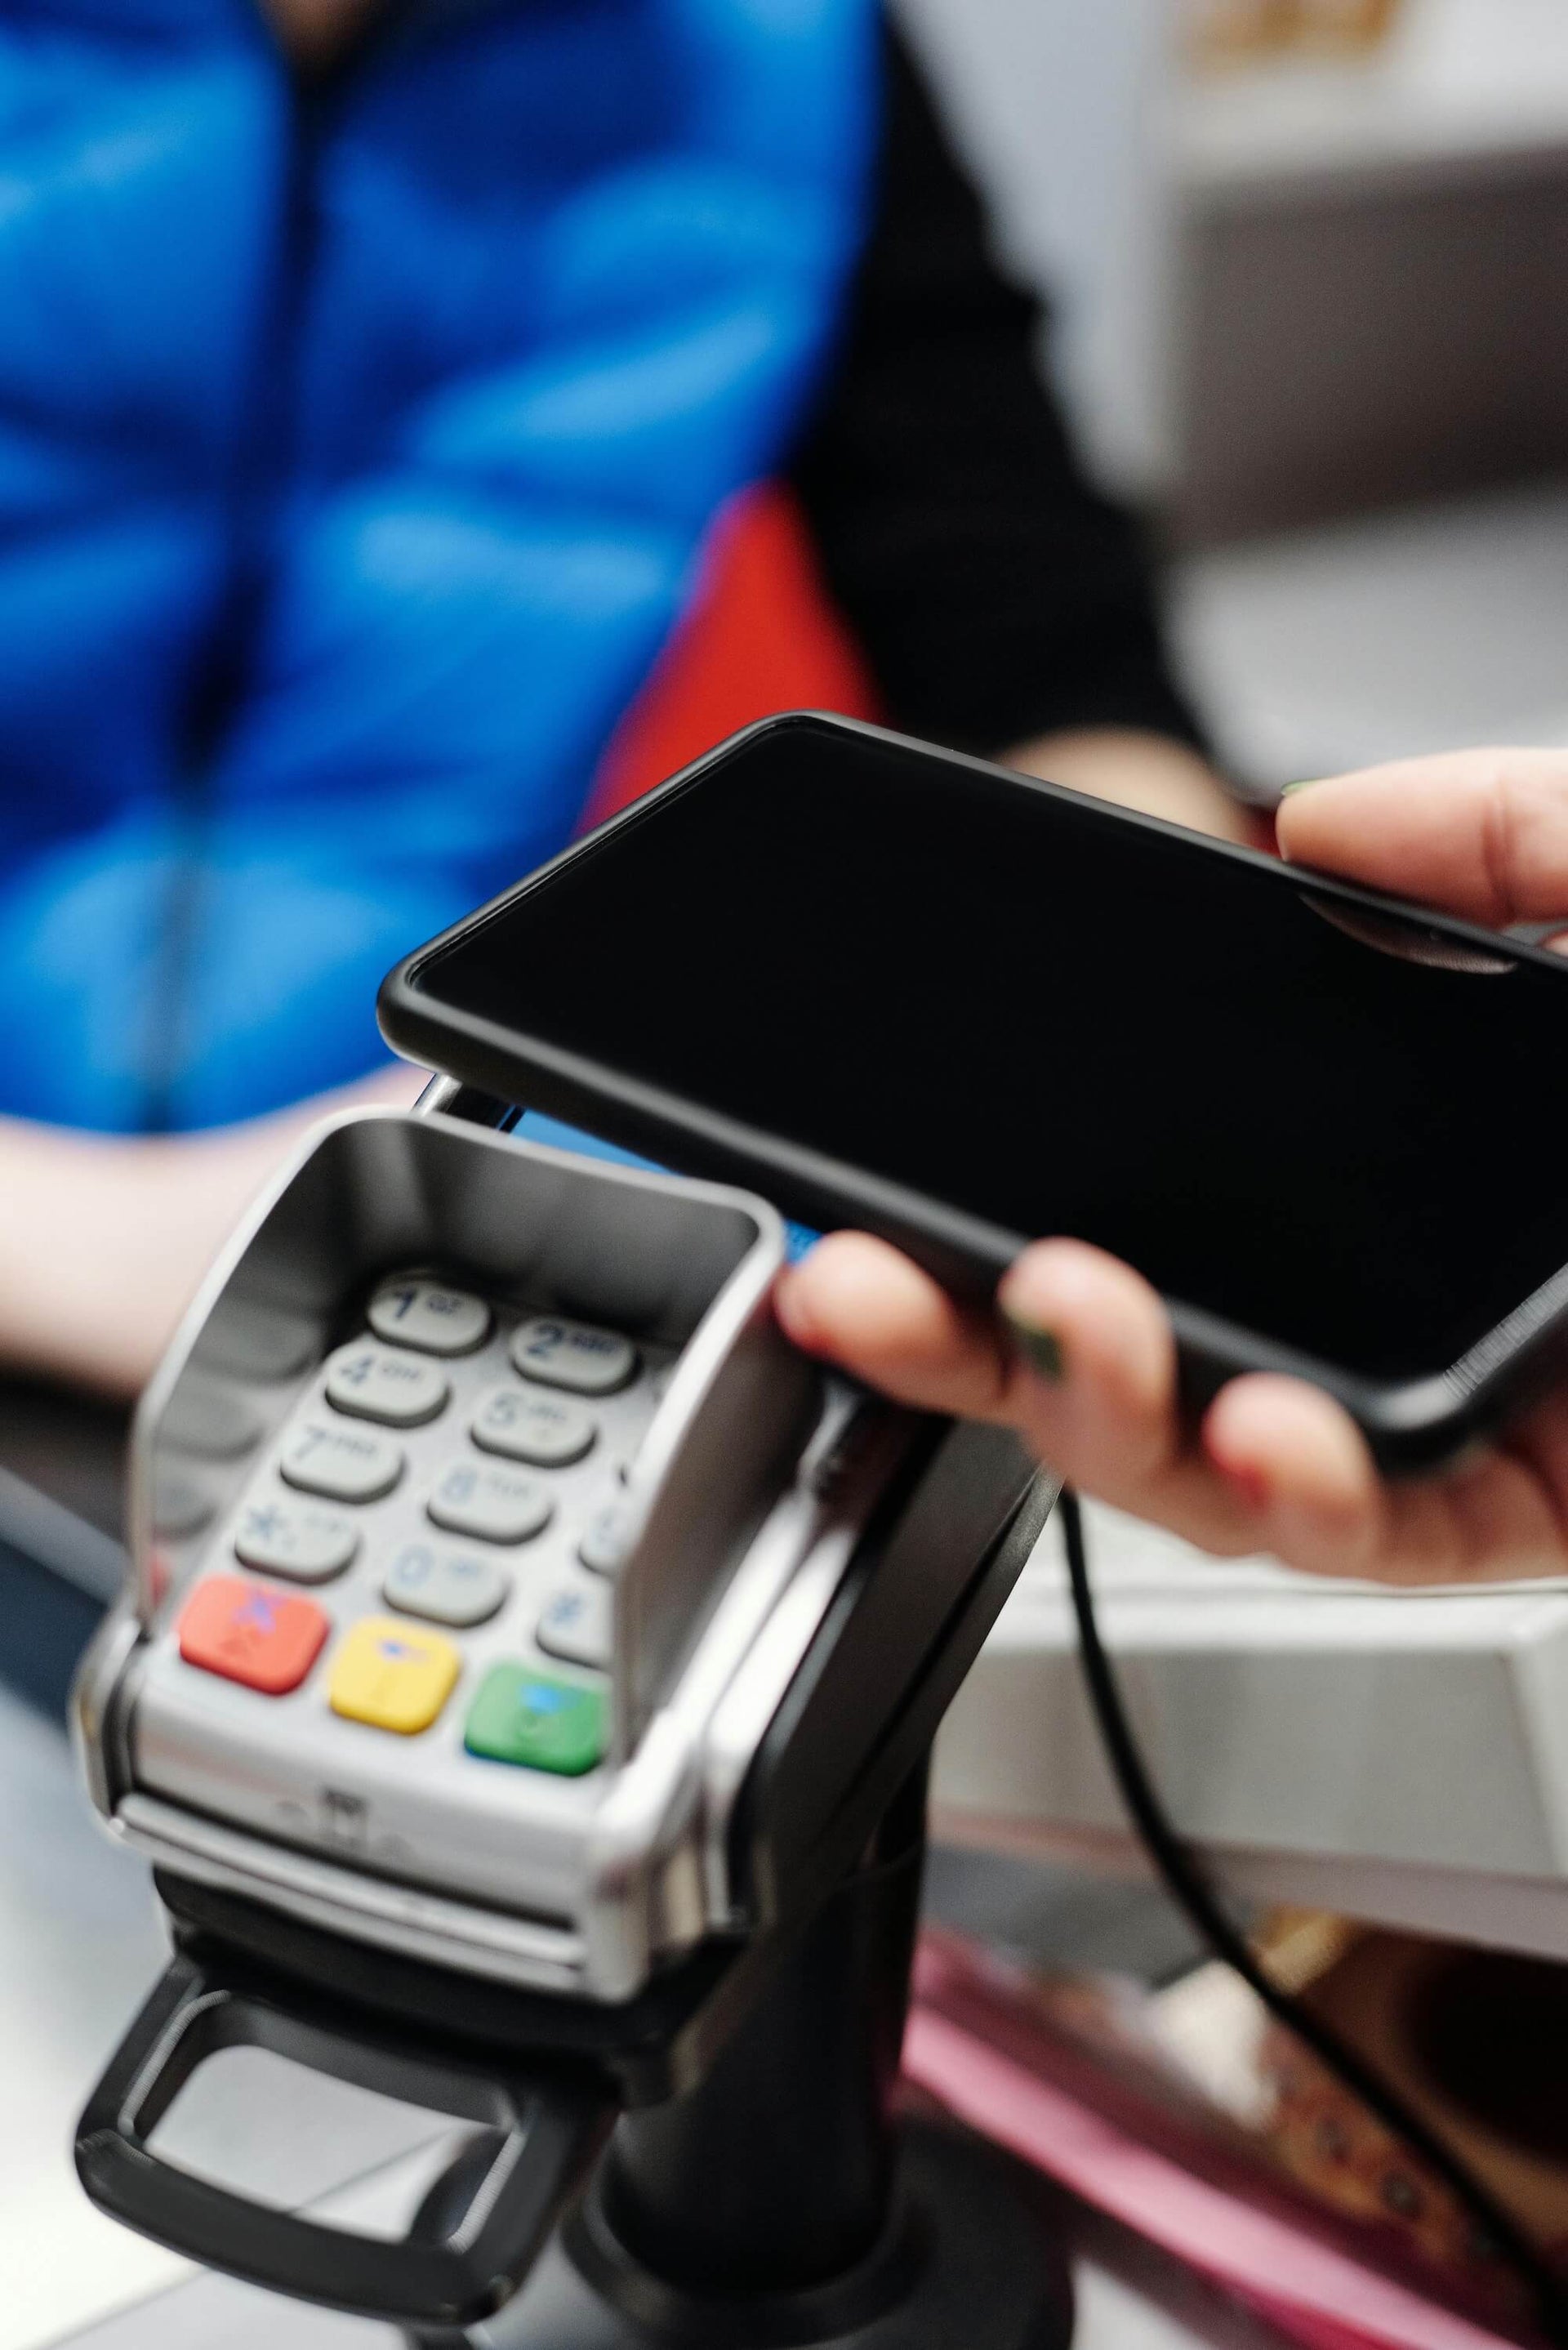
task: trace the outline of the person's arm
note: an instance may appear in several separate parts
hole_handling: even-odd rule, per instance
[[[999,1287],[997,1315],[966,1315],[904,1257],[867,1235],[832,1235],[780,1284],[779,1315],[795,1341],[913,1404],[1013,1424],[1045,1461],[1079,1487],[1224,1555],[1267,1551],[1304,1570],[1407,1584],[1568,1573],[1568,1386],[1561,1387],[1501,1437],[1434,1476],[1387,1482],[1379,1479],[1359,1430],[1326,1393],[1300,1381],[1258,1373],[1232,1380],[1209,1407],[1195,1443],[1185,1441],[1177,1409],[1175,1343],[1160,1300],[1139,1274],[1079,1241],[1044,1240],[1023,1253]],[[1280,847],[1291,859],[1426,901],[1489,925],[1568,919],[1568,753],[1490,750],[1410,762],[1297,788],[1279,813]]]
[[[0,1364],[121,1396],[130,1396],[144,1383],[198,1283],[244,1209],[318,1116],[360,1103],[411,1104],[425,1080],[423,1074],[397,1064],[356,1086],[254,1121],[200,1134],[153,1138],[100,1136],[0,1118]]]
[[[826,585],[865,658],[891,725],[1231,837],[1249,837],[1251,820],[1215,775],[1197,717],[1173,678],[1162,641],[1149,547],[1135,520],[1089,484],[1041,371],[1042,307],[998,267],[981,201],[957,158],[908,48],[888,40],[883,130],[872,221],[847,305],[839,348],[791,472]]]
[[[1251,846],[1265,846],[1269,837],[1268,819],[1232,795],[1199,751],[1173,737],[1127,728],[1104,726],[1066,729],[1005,747],[998,755],[1002,764],[1195,830]]]

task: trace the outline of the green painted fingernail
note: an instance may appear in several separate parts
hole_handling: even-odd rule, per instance
[[[1060,1384],[1065,1377],[1065,1366],[1062,1344],[1057,1335],[1048,1328],[1028,1323],[1010,1314],[1007,1318],[1020,1351],[1036,1375],[1054,1384]]]
[[[1308,787],[1324,779],[1317,777],[1310,777],[1288,783],[1282,787],[1281,794],[1282,799]]]

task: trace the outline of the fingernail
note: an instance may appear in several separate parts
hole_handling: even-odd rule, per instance
[[[1057,1334],[1046,1327],[1033,1324],[1004,1309],[1005,1316],[1017,1347],[1036,1375],[1054,1384],[1060,1384],[1065,1378],[1065,1366],[1062,1343]]]
[[[1310,777],[1287,783],[1282,787],[1281,797],[1285,797],[1307,788],[1324,779],[1319,777]]]

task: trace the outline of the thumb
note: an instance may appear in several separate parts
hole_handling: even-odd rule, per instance
[[[1295,787],[1282,803],[1276,821],[1281,851],[1291,859],[1428,903],[1490,927],[1568,917],[1568,751],[1485,748],[1404,761]]]

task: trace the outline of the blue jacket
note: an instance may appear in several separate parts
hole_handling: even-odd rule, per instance
[[[877,69],[871,0],[446,0],[393,8],[348,69],[310,91],[295,85],[251,0],[0,0],[0,999],[7,1012],[0,1110],[104,1128],[200,1125],[264,1109],[373,1066],[375,983],[398,954],[556,849],[569,834],[605,739],[681,608],[706,525],[728,494],[769,471],[807,398],[861,234]]]

